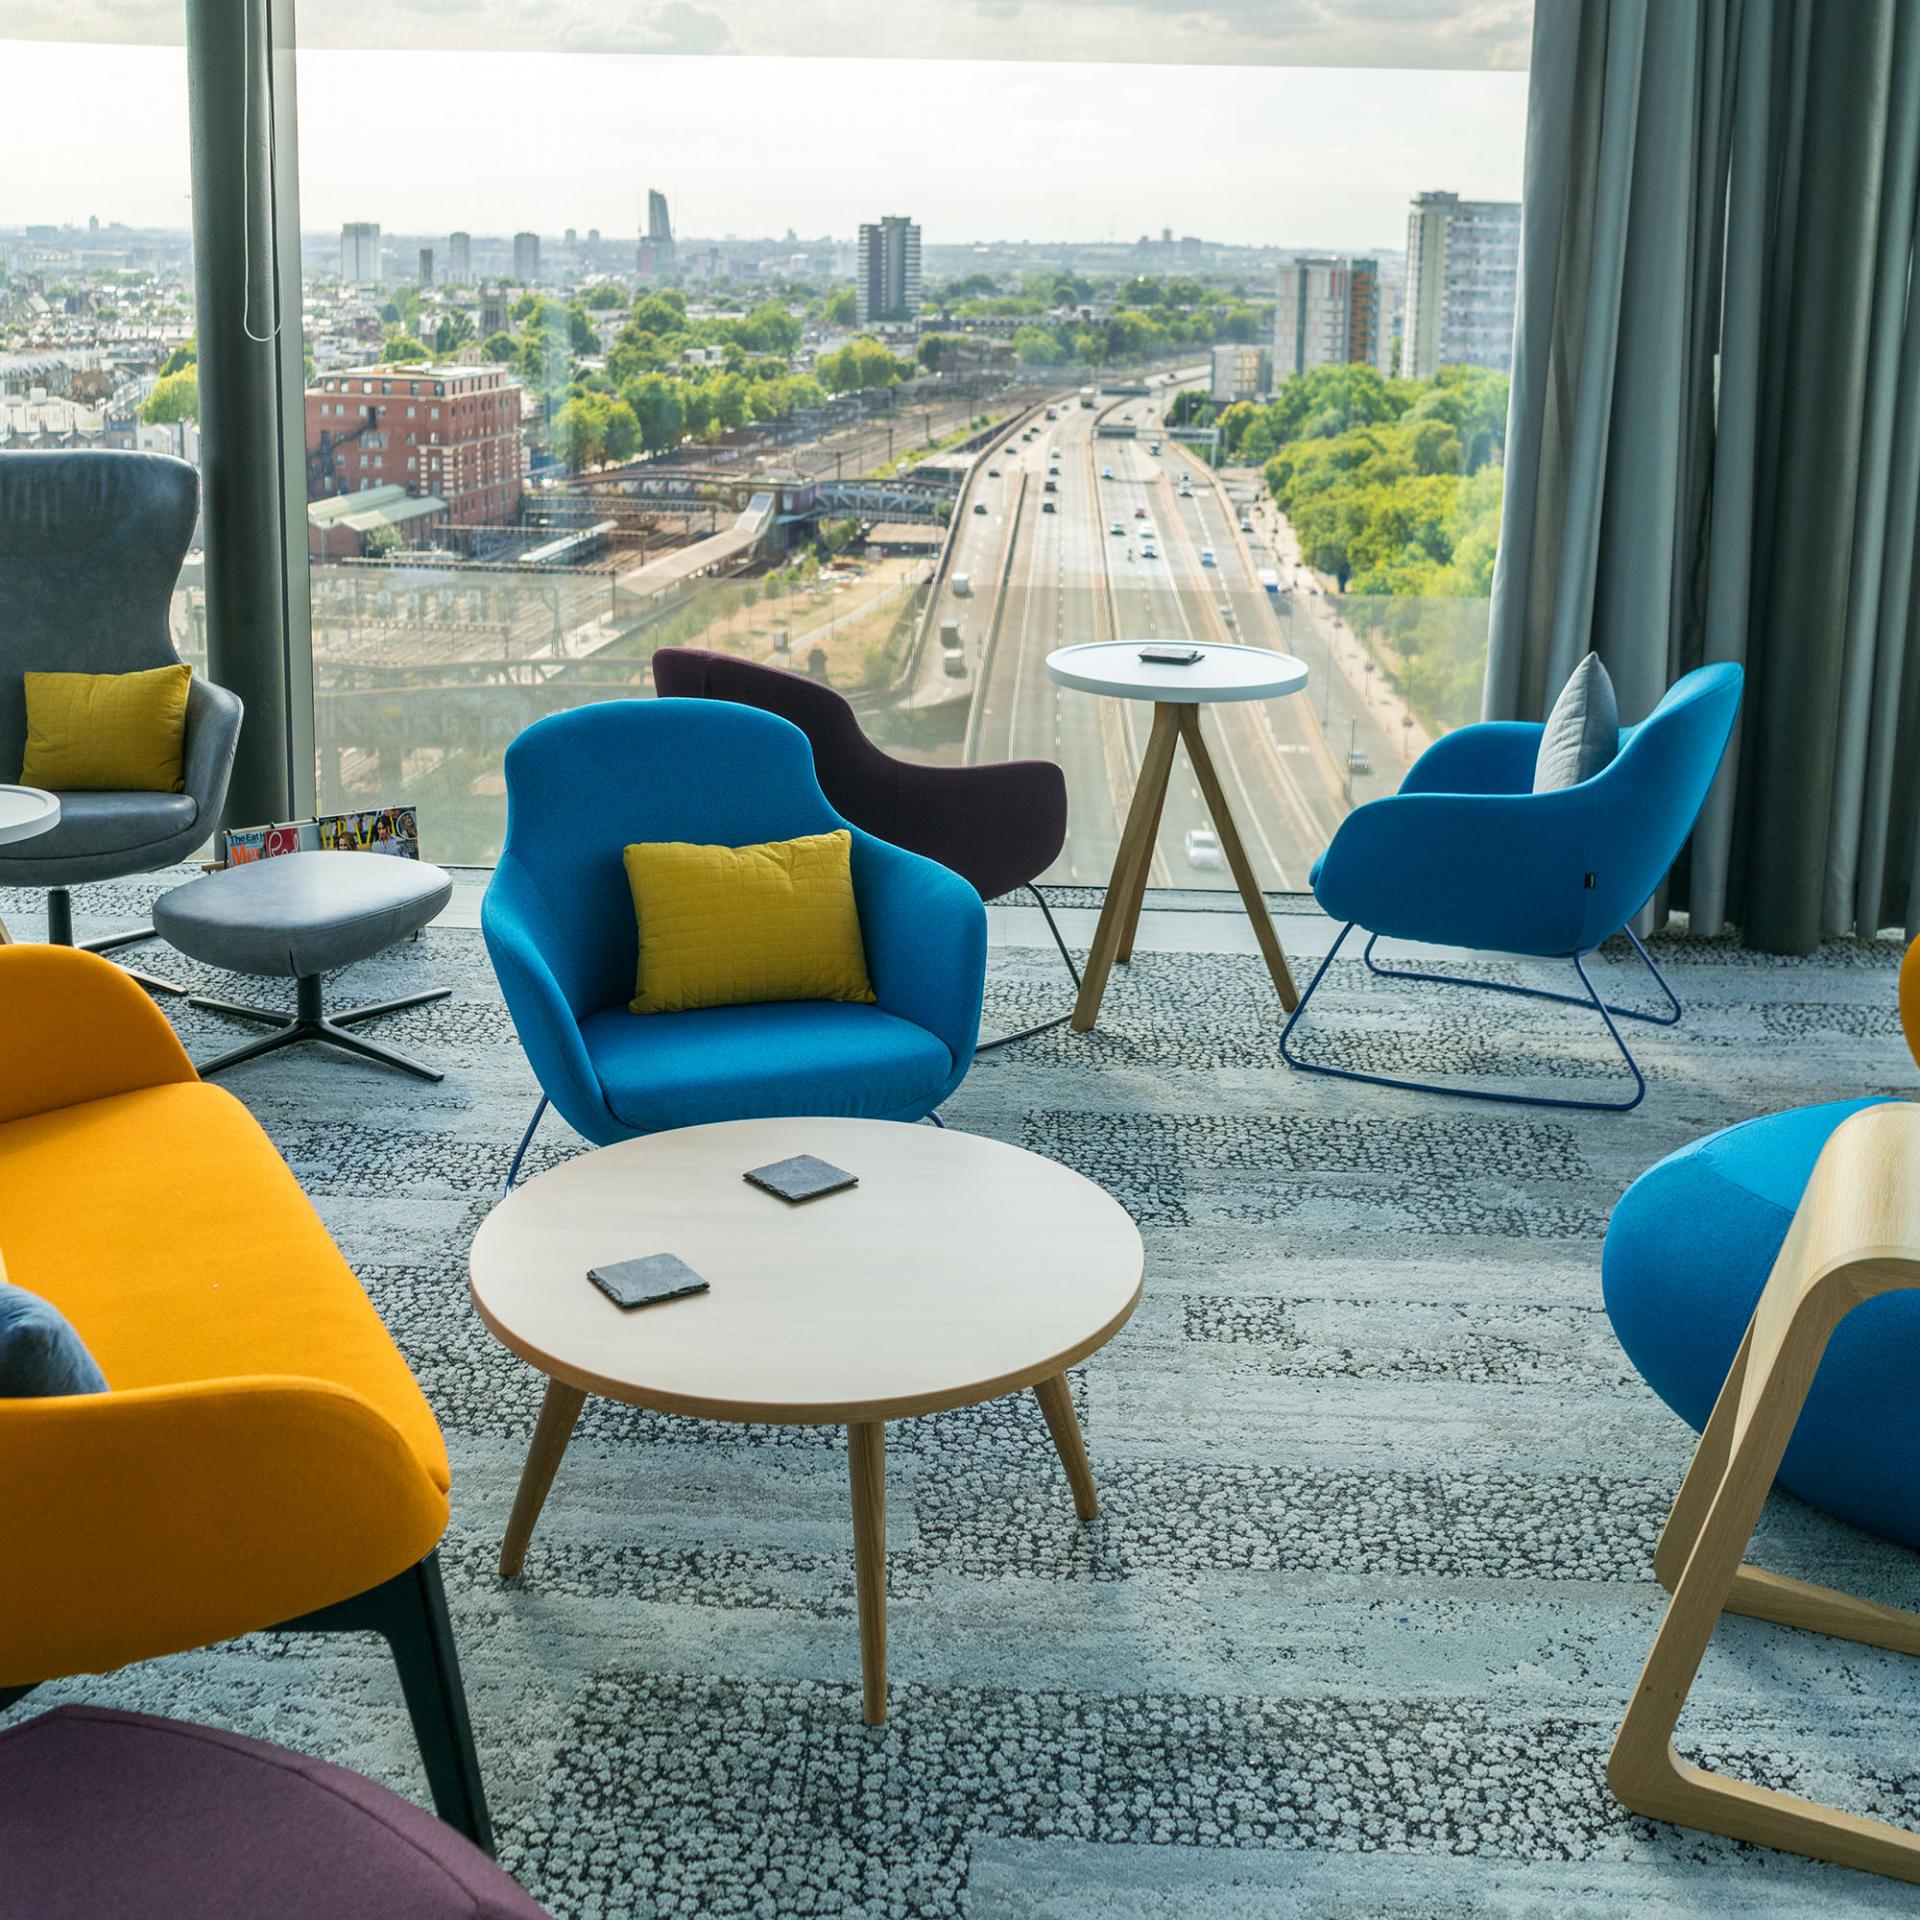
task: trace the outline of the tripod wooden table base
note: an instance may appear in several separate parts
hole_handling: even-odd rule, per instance
[[[1140,659],[1142,642],[1118,641],[1068,647],[1048,656],[1048,673],[1058,684],[1114,697],[1153,700],[1154,717],[1072,1020],[1075,1030],[1089,1031],[1096,1021],[1113,964],[1130,960],[1177,747],[1184,743],[1205,803],[1283,1008],[1290,1013],[1297,1005],[1296,985],[1204,738],[1201,723],[1202,704],[1274,698],[1301,690],[1308,680],[1305,665],[1290,656],[1255,647],[1203,645],[1192,665],[1164,665]]]
[[[1098,1515],[1095,1484],[1065,1374],[1119,1331],[1139,1298],[1144,1258],[1139,1232],[1120,1205],[1072,1169],[1004,1143],[951,1130],[846,1117],[721,1122],[645,1136],[574,1157],[518,1186],[489,1213],[472,1245],[471,1295],[482,1320],[507,1347],[547,1375],[542,1410],[502,1543],[501,1574],[515,1576],[589,1393],[667,1413],[720,1421],[846,1427],[864,1719],[878,1724],[887,1713],[885,1423],[1032,1391],[1082,1522]],[[675,1252],[710,1282],[710,1292],[624,1314],[586,1279],[593,1266],[654,1251]],[[860,1177],[855,1188],[792,1208],[742,1179],[746,1170],[809,1151]]]

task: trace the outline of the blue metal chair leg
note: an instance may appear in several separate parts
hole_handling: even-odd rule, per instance
[[[503,1196],[513,1190],[526,1154],[533,1140],[537,1128],[549,1105],[549,1099],[543,1095],[540,1099],[513,1155],[503,1186]]]
[[[1645,1096],[1646,1082],[1615,1022],[1615,1014],[1624,1012],[1601,999],[1585,969],[1583,952],[1569,956],[1585,992],[1584,997],[1492,982],[1464,981],[1457,977],[1379,967],[1368,962],[1374,972],[1388,978],[1421,980],[1436,984],[1498,987],[1511,992],[1597,1010],[1635,1083],[1631,1097],[1620,1102],[1523,1094],[1418,1081],[1308,1061],[1297,1056],[1288,1042],[1355,922],[1343,926],[1281,1032],[1282,1057],[1297,1070],[1363,1083],[1495,1103],[1591,1111],[1631,1111]],[[1670,1026],[1679,1018],[1679,1003],[1640,942],[1630,932],[1629,937],[1673,1006],[1673,1015],[1631,1014],[1627,1015]],[[1369,956],[1376,936],[1368,939]]]
[[[1591,986],[1587,995],[1573,995],[1515,983],[1446,975],[1416,969],[1381,965],[1372,957],[1381,935],[1370,934],[1362,958],[1369,971],[1381,978],[1439,985],[1469,987],[1583,1007],[1588,1006],[1592,993]],[[1606,1011],[1611,1015],[1668,1027],[1679,1023],[1683,1006],[1640,939],[1629,927],[1622,930],[1667,1001],[1669,1010],[1663,1013],[1623,1007],[1606,1002]]]

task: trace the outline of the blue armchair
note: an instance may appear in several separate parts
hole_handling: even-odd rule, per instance
[[[1628,1110],[1643,1098],[1646,1084],[1616,1024],[1616,1016],[1672,1026],[1681,1016],[1681,1005],[1628,923],[1660,885],[1694,826],[1730,738],[1742,691],[1742,669],[1718,663],[1679,679],[1643,722],[1621,730],[1619,752],[1601,772],[1578,786],[1537,794],[1530,790],[1541,725],[1501,721],[1463,728],[1436,741],[1410,769],[1398,793],[1361,807],[1346,818],[1310,878],[1316,898],[1342,928],[1282,1033],[1282,1055],[1297,1069],[1377,1084],[1519,1104]],[[1368,931],[1364,961],[1377,975],[1438,985],[1477,987],[1596,1009],[1629,1068],[1635,1090],[1624,1100],[1563,1099],[1427,1083],[1302,1060],[1289,1044],[1328,968],[1356,925]],[[1381,937],[1571,961],[1583,990],[1577,994],[1380,965],[1372,957]],[[1667,999],[1658,1013],[1619,1007],[1600,999],[1582,962],[1610,936],[1623,931]]]
[[[972,886],[948,869],[852,827],[852,869],[866,958],[878,1003],[780,1002],[651,1015],[629,1014],[637,962],[637,930],[621,852],[628,843],[672,840],[737,846],[847,827],[819,789],[806,736],[785,719],[728,702],[664,699],[600,703],[545,718],[520,733],[507,751],[508,837],[482,905],[482,931],[512,1019],[544,1094],[506,1176],[510,1187],[548,1102],[584,1137],[600,1145],[664,1129],[734,1118],[813,1114],[914,1121],[932,1114],[964,1078],[978,1037],[986,954],[985,912]]]

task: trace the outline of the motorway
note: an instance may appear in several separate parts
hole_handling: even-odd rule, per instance
[[[1071,825],[1066,846],[1048,879],[1102,885],[1109,875],[1151,717],[1151,707],[1060,689],[1045,676],[1045,656],[1056,647],[1105,638],[1231,642],[1285,650],[1284,607],[1260,585],[1259,571],[1275,561],[1240,531],[1238,511],[1204,462],[1171,438],[1152,451],[1173,386],[1157,382],[1150,397],[1104,402],[1097,413],[1060,399],[1057,419],[999,449],[1000,481],[976,478],[973,497],[989,504],[987,516],[965,515],[953,565],[973,575],[976,634],[968,631],[968,678],[977,682],[965,757],[972,761],[1030,757],[1056,759],[1068,774]],[[1328,746],[1312,681],[1303,693],[1279,701],[1210,706],[1204,720],[1228,797],[1259,880],[1267,888],[1305,890],[1310,869],[1349,805],[1345,737]],[[1197,785],[1183,755],[1177,760],[1150,877],[1155,886],[1230,886]],[[1004,555],[1011,500],[1025,486],[997,640],[983,664],[979,654],[993,601],[983,570]],[[1353,801],[1390,789],[1390,777],[1359,779]],[[1097,436],[1101,421],[1138,430],[1134,439]],[[1385,744],[1385,733],[1355,740],[1369,754]]]

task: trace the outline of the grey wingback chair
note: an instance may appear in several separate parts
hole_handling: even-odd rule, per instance
[[[25,671],[121,672],[174,664],[179,660],[169,629],[169,605],[198,513],[198,475],[190,464],[172,457],[121,451],[0,452],[0,779],[18,780],[25,748]],[[73,945],[70,887],[155,870],[184,858],[213,835],[223,808],[243,713],[239,698],[194,676],[187,709],[183,792],[62,792],[60,823],[48,833],[0,848],[0,884],[47,888],[49,939]],[[150,925],[84,943],[97,952],[153,937]],[[151,987],[179,991],[169,983],[138,975]]]

